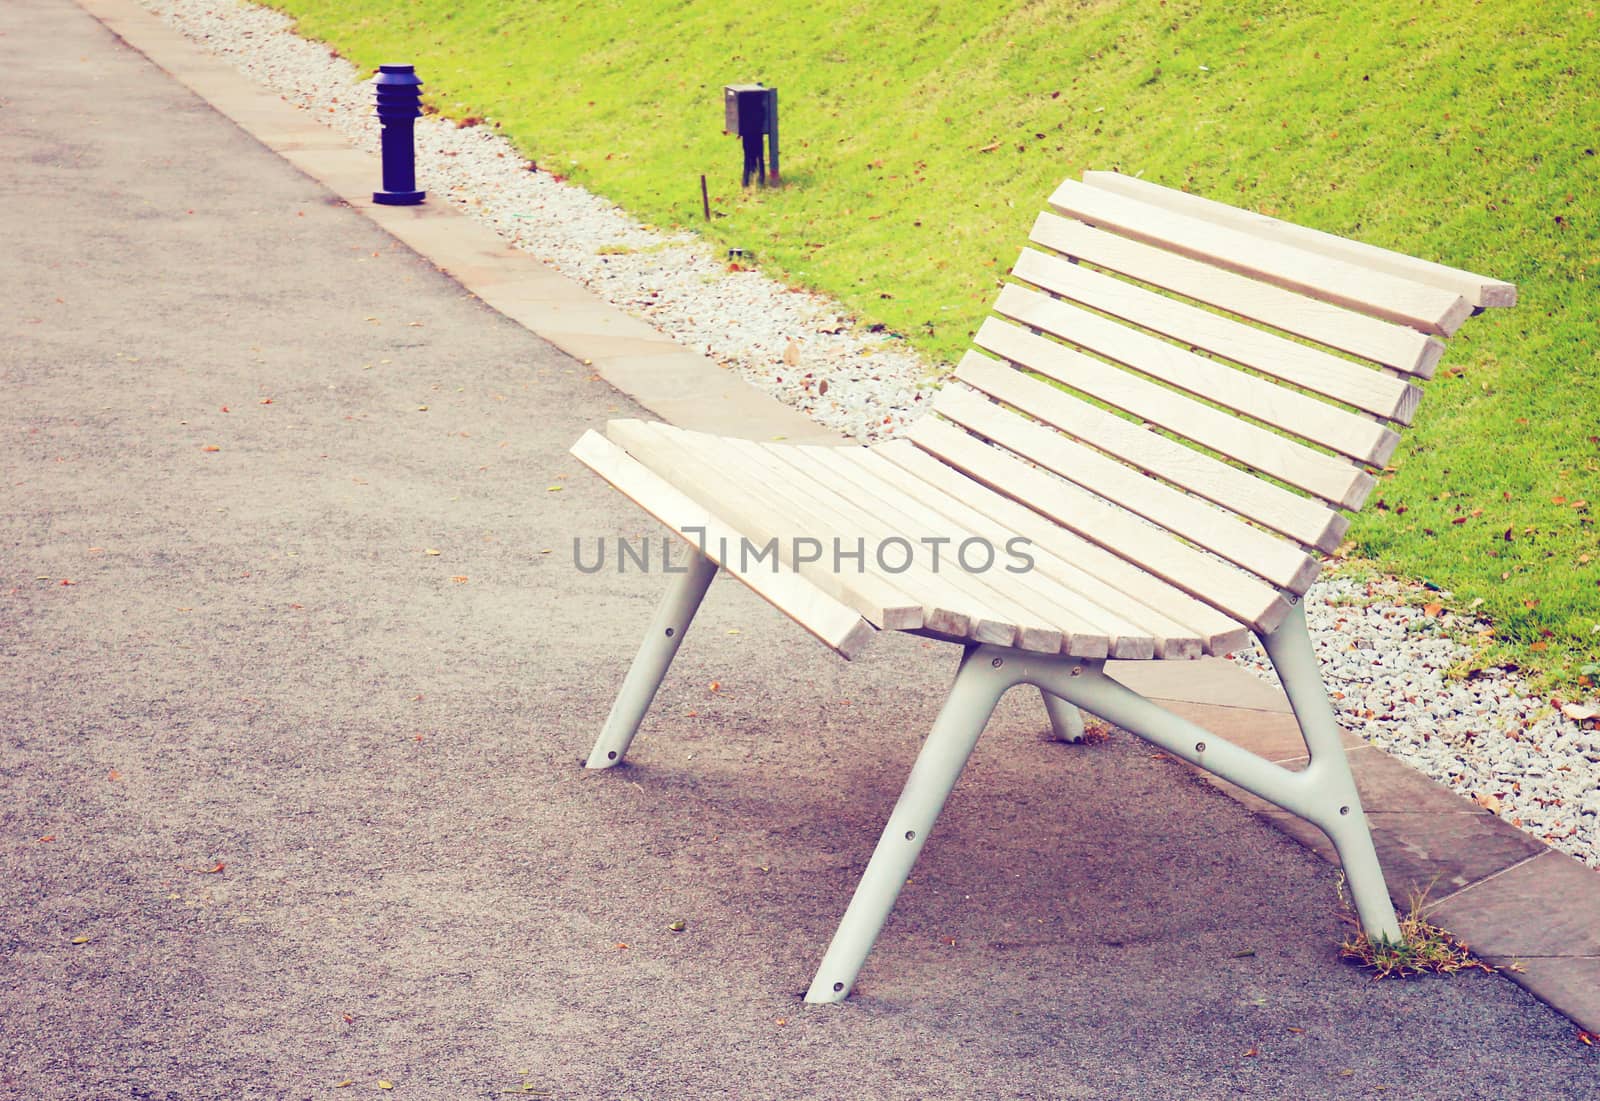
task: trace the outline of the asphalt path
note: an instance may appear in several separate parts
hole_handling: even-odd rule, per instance
[[[213,112],[65,0],[10,0],[0,8],[0,843],[0,1096],[35,1098],[349,1097],[477,1098],[512,1092],[560,1098],[1594,1098],[1600,1067],[1568,1022],[1495,974],[1379,984],[1338,960],[1334,873],[1312,855],[1130,737],[1081,748],[1049,743],[1035,695],[1004,701],[848,1004],[814,1008],[799,1001],[955,668],[952,648],[883,636],[859,662],[844,664],[731,580],[716,583],[626,767],[597,774],[578,769],[666,579],[573,568],[573,540],[660,537],[654,524],[565,454],[584,429],[640,410],[577,363],[492,311]]]

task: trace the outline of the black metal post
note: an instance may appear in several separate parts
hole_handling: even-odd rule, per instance
[[[779,156],[778,101],[778,89],[768,89],[766,114],[767,115],[769,175],[769,181],[772,186],[778,186],[780,182]]]
[[[415,188],[414,120],[420,116],[420,79],[416,76],[412,65],[382,65],[374,80],[376,96],[376,111],[381,124],[382,190],[373,193],[374,202],[386,205],[414,205],[423,202],[426,192]]]

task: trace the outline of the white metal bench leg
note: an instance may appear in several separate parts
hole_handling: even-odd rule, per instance
[[[1287,695],[1306,742],[1310,758],[1309,772],[1321,773],[1321,787],[1328,800],[1322,816],[1312,820],[1326,832],[1338,852],[1362,928],[1372,941],[1384,940],[1399,943],[1401,933],[1341,738],[1337,719],[1323,681],[1308,630],[1303,602],[1297,602],[1291,614],[1273,634],[1260,637]]]
[[[933,727],[807,994],[807,1002],[838,1002],[846,997],[883,926],[925,840],[1001,695],[1017,682],[1033,683],[1050,700],[1092,713],[1315,824],[1329,835],[1339,853],[1363,929],[1372,940],[1400,941],[1400,933],[1334,715],[1316,663],[1302,609],[1297,607],[1274,636],[1263,639],[1301,725],[1312,760],[1303,771],[1288,771],[1172,713],[1106,676],[1098,663],[990,646],[968,648],[951,692]]]
[[[1040,690],[1054,737],[1057,741],[1074,743],[1082,741],[1084,734],[1084,722],[1081,713],[1077,707],[1042,688]]]
[[[901,794],[807,994],[807,1002],[837,1002],[846,998],[867,956],[878,937],[924,843],[1000,697],[1014,681],[985,650],[969,649],[965,654],[950,693],[920,751]]]
[[[718,570],[717,563],[692,549],[686,571],[679,574],[659,606],[642,645],[629,670],[600,735],[585,764],[589,769],[605,769],[619,764],[630,746],[638,727],[670,665],[705,594]]]
[[[1290,772],[1158,706],[1088,665],[1074,669],[1056,659],[1017,654],[1007,662],[1017,676],[1061,696],[1116,725],[1320,827],[1329,837],[1339,854],[1362,927],[1371,940],[1399,941],[1401,936],[1332,707],[1323,684],[1301,606],[1297,605],[1275,634],[1261,637],[1289,698],[1310,754],[1310,764],[1302,771]]]

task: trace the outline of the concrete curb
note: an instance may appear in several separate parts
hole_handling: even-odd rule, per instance
[[[380,177],[379,162],[191,42],[131,0],[76,0],[109,30],[268,147],[393,235],[490,306],[570,355],[668,422],[688,428],[750,438],[838,444],[840,437],[600,299],[443,202],[407,208],[372,204],[371,190]],[[1413,891],[1428,891],[1432,917],[1467,941],[1478,956],[1588,1031],[1600,1033],[1600,875],[1351,735],[1348,747],[1392,893],[1405,905]],[[1285,696],[1230,663],[1208,658],[1199,662],[1110,662],[1106,671],[1174,712],[1227,736],[1242,747],[1290,767],[1305,762],[1304,745]],[[1199,774],[1329,861],[1336,859],[1325,837],[1307,823],[1204,773]]]

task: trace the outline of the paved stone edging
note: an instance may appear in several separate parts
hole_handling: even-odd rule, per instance
[[[671,424],[728,435],[816,443],[842,443],[839,437],[500,240],[493,232],[442,203],[410,207],[381,207],[370,200],[380,175],[378,161],[194,45],[131,0],[76,0],[94,18],[228,118],[449,275],[490,306],[572,356]],[[1404,903],[1412,890],[1431,890],[1430,913],[1508,977],[1591,1032],[1600,1032],[1600,874],[1546,846],[1386,754],[1351,737],[1348,748],[1392,892]],[[1212,729],[1227,729],[1230,741],[1279,763],[1304,762],[1304,744],[1283,695],[1225,661],[1108,664],[1108,672],[1182,716]],[[1224,782],[1199,773],[1328,860],[1334,856],[1321,831]]]

